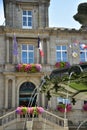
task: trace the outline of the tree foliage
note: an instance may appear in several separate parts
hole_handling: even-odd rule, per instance
[[[55,76],[52,78],[53,77],[50,78],[49,76],[45,76],[44,79],[45,79],[45,83],[43,85],[41,89],[42,90],[40,91],[45,93],[47,98],[48,98],[49,101],[51,97],[55,92],[56,96],[57,94],[61,96],[61,93],[65,93],[66,94],[68,90],[67,88],[60,84],[63,84],[69,87],[70,87],[70,83],[76,83],[78,85],[80,83],[84,84],[82,85],[87,85],[87,72],[83,72],[78,75],[77,73],[73,73],[71,77],[70,76],[70,75]],[[69,92],[71,95],[72,97],[72,92],[73,91]],[[78,91],[78,88],[77,89]]]

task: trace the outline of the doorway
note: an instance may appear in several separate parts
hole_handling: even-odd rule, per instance
[[[35,106],[36,104],[37,95],[36,94],[37,91],[35,85],[31,82],[25,82],[20,86],[19,93],[19,106],[24,106],[29,107],[27,106],[31,107],[29,106]],[[32,94],[33,94],[33,95],[32,96]]]

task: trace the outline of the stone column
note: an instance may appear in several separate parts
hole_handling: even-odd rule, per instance
[[[46,14],[45,12],[46,16],[46,24],[45,22],[46,25],[44,26],[48,27],[49,26],[49,22],[48,13],[48,6],[45,6],[45,8]]]
[[[41,2],[39,5],[39,28],[40,28],[44,27],[45,23],[44,14],[45,16],[44,11],[44,6]]]
[[[8,79],[5,79],[5,108],[8,108]]]
[[[50,52],[49,41],[47,39],[47,64],[51,63],[50,62]]]
[[[15,105],[15,78],[13,78],[12,87],[12,106],[14,109]]]
[[[6,41],[6,62],[9,63],[9,38],[7,38]]]
[[[39,49],[37,48],[36,52],[37,50],[37,55],[36,53],[37,57],[37,64],[38,64],[40,60],[39,61],[39,57],[40,53],[39,55]]]
[[[19,59],[18,55],[16,56],[15,57],[12,53],[13,57],[13,64],[15,64],[19,63]]]

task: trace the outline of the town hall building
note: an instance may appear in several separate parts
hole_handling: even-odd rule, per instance
[[[72,65],[74,64],[78,64],[81,62],[87,62],[87,49],[84,50],[81,48],[79,43],[87,44],[87,32],[81,29],[77,30],[73,29],[56,27],[49,27],[49,12],[50,0],[3,0],[4,9],[5,25],[6,26],[0,26],[0,110],[2,115],[2,111],[13,110],[17,107],[20,106],[27,106],[33,91],[36,90],[40,87],[41,80],[45,75],[49,75],[55,68],[56,63],[61,61],[68,62]],[[37,104],[46,108],[48,103],[47,97],[42,93],[38,93],[40,94],[36,95],[32,104],[33,105]],[[52,96],[49,107],[53,109],[56,109],[57,103],[57,97]],[[77,101],[76,110],[79,109],[77,108],[82,109],[82,105],[85,101]],[[31,64],[31,68],[33,65],[33,69],[35,69],[31,71],[33,72],[24,70],[27,64]],[[40,48],[38,47],[38,43],[39,39],[41,44],[42,50],[44,54],[40,56]],[[39,68],[37,72],[36,73],[35,65]],[[79,103],[78,102],[82,102],[78,105]],[[21,71],[20,67],[22,67]]]

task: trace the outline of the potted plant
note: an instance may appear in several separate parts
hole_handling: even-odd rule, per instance
[[[16,71],[19,72],[28,72],[32,73],[36,72],[40,72],[42,68],[41,64],[20,64],[16,65]]]
[[[87,111],[87,104],[86,102],[83,106],[83,110],[86,111]]]
[[[26,107],[20,106],[22,107],[17,107],[16,112],[17,114],[21,115],[30,114],[35,115],[42,114],[44,111],[45,110],[41,107]]]
[[[61,112],[65,112],[65,110],[66,110],[66,112],[70,112],[72,108],[71,104],[68,104],[66,105],[66,104],[60,104],[57,106],[57,110]],[[66,108],[66,109],[65,109]]]
[[[70,63],[69,62],[65,62],[61,61],[62,62],[57,62],[55,65],[55,67],[60,69],[61,68],[66,68],[70,67]]]

